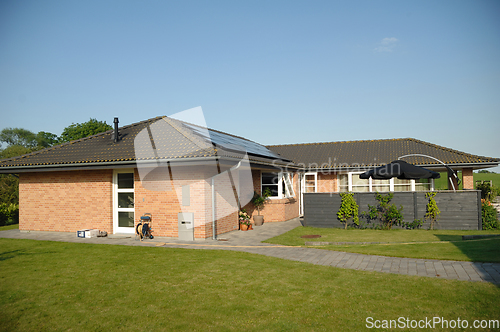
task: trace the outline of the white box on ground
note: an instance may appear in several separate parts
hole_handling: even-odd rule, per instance
[[[81,230],[77,231],[77,237],[81,238],[85,238],[86,237],[86,233],[90,231],[91,230],[87,229],[85,230]]]
[[[84,238],[89,238],[98,237],[99,233],[99,230],[97,229],[88,229],[84,230],[81,230],[77,231],[77,237]]]

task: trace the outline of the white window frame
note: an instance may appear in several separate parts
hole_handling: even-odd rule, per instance
[[[262,178],[263,179],[262,173],[278,173],[278,184],[277,182],[278,190],[278,196],[272,196],[268,199],[279,199],[295,197],[295,192],[293,186],[293,173],[289,172],[275,172],[271,171],[267,172],[265,171],[261,171],[261,179],[260,183],[261,187],[261,194],[263,190]],[[283,190],[285,191],[285,195],[283,195]],[[285,184],[285,187],[282,186]]]
[[[120,233],[135,233],[135,203],[133,208],[118,208],[118,193],[130,193],[130,192],[134,193],[134,204],[135,202],[135,180],[134,183],[134,188],[120,189],[118,187],[118,173],[131,173],[135,175],[135,169],[121,169],[117,170],[114,170],[113,175],[113,234]],[[119,227],[118,220],[118,212],[134,212],[134,227],[131,228]]]
[[[317,172],[307,172],[309,173],[304,173],[302,180],[302,188],[304,188],[303,192],[306,193],[305,189],[306,187],[306,177],[309,175],[313,175],[314,177],[314,193],[318,192],[317,191]]]
[[[348,179],[348,192],[353,192],[353,182],[352,178],[353,174],[361,174],[364,172],[354,171],[356,172],[340,173],[337,175],[346,175],[347,173]],[[389,191],[391,192],[395,192],[394,178],[391,178],[389,184]],[[373,190],[373,179],[370,177],[368,180],[368,185],[369,191],[367,192],[376,192],[374,191]],[[416,190],[416,181],[414,180],[410,180],[411,189],[412,190],[407,192],[415,192]],[[429,190],[433,191],[434,189],[434,179],[430,179],[430,186]],[[340,191],[340,181],[338,181],[337,190],[339,193]],[[358,187],[360,187],[359,184]]]

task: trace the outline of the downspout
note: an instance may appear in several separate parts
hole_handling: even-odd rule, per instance
[[[215,196],[215,181],[214,181],[216,177],[221,175],[227,172],[230,172],[237,169],[241,166],[241,160],[240,160],[237,165],[224,172],[220,173],[216,175],[211,178],[211,183],[212,203],[212,229],[213,233],[212,238],[213,240],[217,240],[215,220],[215,201],[216,203]],[[238,195],[235,195],[237,200],[238,206],[240,206],[240,202],[239,197]]]
[[[407,155],[406,155],[398,157],[398,161],[399,160],[402,158],[412,156],[416,156],[427,157],[435,160],[445,166],[448,172],[448,178],[451,184],[454,191],[455,193],[456,191],[456,189],[452,180],[450,174],[452,174],[456,177],[455,173],[454,172],[450,167],[440,160],[434,157],[428,155],[420,154],[409,154]]]

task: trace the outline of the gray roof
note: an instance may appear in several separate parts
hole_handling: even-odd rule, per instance
[[[403,138],[399,139],[388,139],[315,143],[280,145],[266,146],[283,157],[306,168],[333,169],[364,168],[371,168],[389,163],[404,155],[413,154],[421,154],[434,157],[451,166],[471,167],[475,169],[497,166],[500,159],[475,155],[455,150],[412,138]],[[439,168],[441,164],[437,161],[426,157],[404,157],[405,161],[416,165]]]
[[[179,161],[213,159],[241,159],[246,149],[250,162],[261,164],[288,164],[289,160],[284,160],[264,146],[244,138],[214,130],[197,126],[163,116],[118,128],[120,141],[114,142],[113,130],[55,146],[28,154],[7,159],[0,160],[0,173],[14,173],[21,170],[34,169],[48,169],[65,167],[86,166],[98,167],[104,165],[131,164],[156,160]]]

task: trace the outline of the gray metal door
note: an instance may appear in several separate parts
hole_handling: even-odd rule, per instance
[[[190,241],[194,241],[194,214],[192,213],[178,213],[178,238],[179,240]]]

